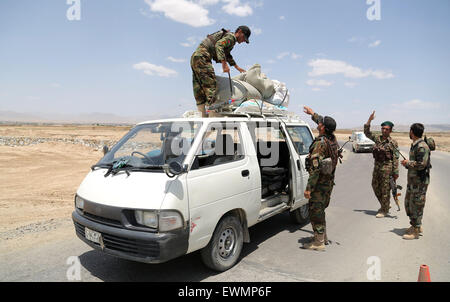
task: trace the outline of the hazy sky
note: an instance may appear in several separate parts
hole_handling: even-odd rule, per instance
[[[68,113],[85,113],[98,112],[122,115],[180,114],[195,107],[192,89],[192,76],[189,62],[191,54],[206,35],[223,27],[233,30],[244,23],[252,29],[251,43],[236,45],[232,53],[239,66],[247,68],[258,62],[269,77],[286,83],[291,92],[290,110],[301,113],[301,105],[308,105],[320,113],[334,116],[341,128],[364,124],[373,109],[377,110],[376,123],[388,119],[398,124],[407,124],[419,121],[425,123],[450,123],[450,0],[304,0],[300,1],[234,0],[1,0],[0,5],[0,109],[19,112]],[[216,74],[222,74],[221,65],[215,64]],[[79,20],[69,20],[77,17],[77,2],[80,3]],[[369,20],[367,13],[369,9],[372,17],[381,20]]]

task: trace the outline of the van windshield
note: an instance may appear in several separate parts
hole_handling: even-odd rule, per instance
[[[110,166],[121,162],[131,167],[142,168],[162,168],[163,165],[175,160],[182,163],[190,148],[202,124],[201,122],[184,122],[171,122],[155,123],[139,125],[128,132],[95,166],[102,167]]]

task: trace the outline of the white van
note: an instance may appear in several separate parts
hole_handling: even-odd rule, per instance
[[[214,118],[189,118],[158,120],[138,124],[109,150],[105,150],[105,155],[91,170],[81,184],[75,196],[75,210],[72,215],[77,236],[90,246],[111,255],[131,260],[148,263],[160,263],[200,249],[203,261],[210,268],[219,271],[228,270],[238,261],[244,242],[250,242],[249,227],[284,211],[290,211],[292,220],[303,225],[308,222],[308,204],[303,195],[309,175],[305,169],[305,162],[313,137],[310,126],[293,115],[264,115],[246,114],[236,115]]]

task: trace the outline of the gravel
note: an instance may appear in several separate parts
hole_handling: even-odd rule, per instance
[[[117,141],[105,140],[83,139],[61,138],[50,138],[28,137],[1,136],[0,137],[0,145],[13,147],[17,147],[33,145],[43,143],[50,142],[54,142],[70,144],[75,144],[93,148],[98,149],[102,149],[104,145],[110,147],[114,145]]]

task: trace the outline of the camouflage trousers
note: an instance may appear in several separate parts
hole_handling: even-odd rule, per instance
[[[405,197],[405,208],[407,215],[410,219],[410,224],[415,227],[421,227],[422,223],[423,212],[426,199],[426,195],[428,184],[420,184],[412,186],[408,184]]]
[[[192,55],[190,64],[193,72],[193,91],[197,106],[198,105],[208,104],[209,105],[215,102],[216,94],[216,89],[217,85],[214,68],[212,64],[211,57],[208,51],[203,46],[199,46],[196,51]]]
[[[334,181],[323,183],[317,183],[315,190],[311,193],[311,197],[308,204],[309,208],[309,216],[312,227],[315,233],[323,234],[326,230],[325,209],[329,206],[331,195],[332,190],[334,185]]]
[[[376,163],[373,171],[372,180],[372,187],[375,194],[381,206],[378,212],[388,213],[390,208],[390,177],[392,173],[392,164],[385,165],[381,165]]]

